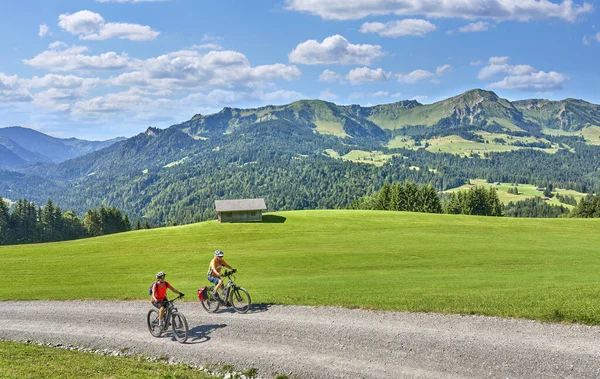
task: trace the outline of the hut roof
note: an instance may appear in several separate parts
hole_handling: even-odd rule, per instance
[[[267,210],[265,200],[261,198],[256,199],[245,199],[223,200],[215,200],[215,207],[217,212],[225,212],[246,211]]]

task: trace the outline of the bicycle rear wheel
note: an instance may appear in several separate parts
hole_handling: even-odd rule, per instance
[[[152,309],[148,311],[147,318],[147,326],[149,331],[152,336],[156,337],[160,337],[162,332],[161,328],[159,325],[159,314],[157,310],[153,309]]]
[[[230,298],[231,303],[234,309],[239,313],[246,313],[250,309],[251,303],[251,298],[247,290],[238,286],[237,288],[233,289]]]
[[[213,293],[214,287],[208,287],[206,290],[206,299],[201,302],[201,303],[203,307],[207,312],[212,313],[216,312],[219,308],[220,304],[219,300],[213,298]]]
[[[179,343],[185,343],[187,339],[188,335],[188,326],[187,321],[184,315],[175,312],[172,316],[172,330],[176,338]]]

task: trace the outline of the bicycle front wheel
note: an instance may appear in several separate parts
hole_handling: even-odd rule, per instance
[[[159,314],[157,310],[154,309],[150,309],[147,315],[147,326],[149,331],[152,336],[156,337],[160,337],[160,336],[162,332],[161,328],[159,325]]]
[[[213,293],[214,287],[210,287],[206,289],[206,299],[201,302],[201,303],[203,307],[207,312],[212,313],[216,312],[219,308],[220,304],[219,300],[213,298]]]
[[[251,306],[251,298],[247,290],[238,286],[237,288],[233,289],[230,298],[231,303],[234,309],[239,313],[247,313]]]
[[[179,343],[185,343],[188,337],[188,326],[187,321],[184,315],[175,312],[172,316],[172,330],[176,338]]]

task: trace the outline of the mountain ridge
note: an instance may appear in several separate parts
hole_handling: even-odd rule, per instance
[[[18,126],[9,126],[11,127],[0,128],[0,145],[10,151],[23,161],[15,166],[4,164],[0,162],[0,168],[17,167],[27,164],[42,163],[60,163],[67,160],[96,151],[125,139],[124,137],[119,137],[104,141],[90,141],[74,138],[56,138],[35,130]]]

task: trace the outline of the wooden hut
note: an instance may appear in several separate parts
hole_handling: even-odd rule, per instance
[[[265,199],[259,198],[257,199],[245,199],[223,200],[215,200],[215,207],[218,217],[219,222],[262,222],[262,214],[266,209]]]

